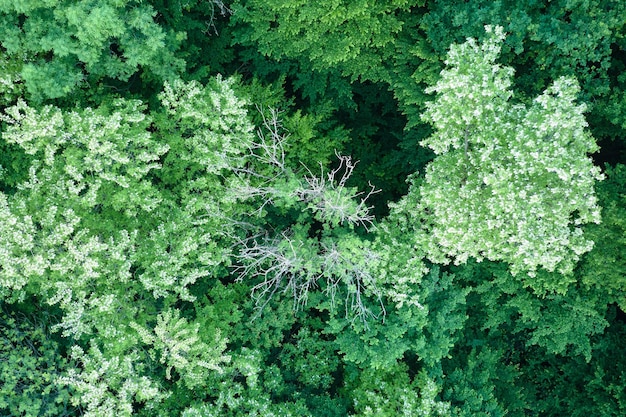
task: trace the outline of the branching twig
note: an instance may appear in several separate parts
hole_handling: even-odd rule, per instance
[[[368,306],[364,298],[375,297],[380,304],[380,314],[385,315],[381,292],[377,289],[375,280],[367,266],[367,259],[375,259],[374,253],[364,249],[340,249],[334,244],[329,247],[316,240],[294,236],[289,229],[273,237],[266,232],[249,229],[246,238],[235,238],[233,248],[238,247],[236,272],[239,280],[249,278],[257,282],[252,288],[252,296],[255,301],[258,316],[276,293],[289,294],[293,300],[294,309],[299,309],[307,303],[309,292],[325,279],[324,290],[328,296],[332,307],[336,306],[336,297],[339,292],[345,295],[346,314],[362,321],[367,328],[367,319],[379,317]],[[357,192],[346,186],[357,165],[350,157],[336,153],[340,165],[326,173],[321,163],[319,176],[303,165],[306,172],[303,179],[286,166],[285,143],[289,135],[284,129],[280,120],[281,112],[275,109],[264,110],[257,107],[263,121],[255,142],[249,145],[250,164],[236,172],[241,175],[241,185],[234,191],[245,198],[258,198],[260,202],[258,210],[259,215],[266,206],[280,202],[313,211],[319,220],[335,227],[346,224],[363,226],[367,229],[373,225],[374,218],[366,201],[378,191],[370,182],[368,192]]]
[[[306,187],[303,187],[296,191],[299,198],[308,203],[312,203],[316,210],[322,213],[323,218],[337,218],[340,224],[346,222],[363,226],[367,229],[372,226],[375,218],[370,212],[372,207],[366,204],[367,200],[374,194],[380,192],[369,182],[370,190],[366,193],[362,192],[354,193],[346,188],[346,183],[351,176],[358,162],[353,162],[350,156],[343,156],[337,153],[336,154],[340,162],[340,166],[332,170],[325,176],[321,166],[321,175],[316,176],[306,166],[309,175],[305,176]],[[355,205],[355,199],[361,198],[359,203]]]
[[[285,131],[280,120],[281,111],[273,108],[268,109],[269,115],[267,115],[258,105],[257,108],[263,120],[263,128],[259,128],[257,132],[258,142],[251,143],[251,156],[257,159],[263,164],[277,168],[281,172],[285,171],[285,155],[284,144],[289,137],[289,133]]]
[[[271,238],[266,235],[259,235],[239,240],[242,248],[237,256],[240,262],[236,269],[239,281],[248,278],[261,280],[251,288],[259,315],[276,293],[291,294],[295,310],[299,309],[306,305],[309,292],[319,285],[319,281],[325,278],[324,291],[329,298],[332,309],[336,304],[336,296],[338,292],[345,293],[345,302],[346,316],[353,315],[355,320],[359,318],[367,329],[367,321],[372,318],[377,318],[386,314],[382,299],[382,294],[367,265],[370,260],[376,260],[376,255],[366,248],[361,254],[345,254],[335,245],[321,245],[321,251],[312,258],[303,258],[304,243],[296,240],[288,233],[283,233],[278,237]],[[364,296],[374,296],[380,305],[381,313],[376,315],[367,305]]]
[[[216,11],[219,10],[219,14],[223,17],[229,14],[232,14],[232,10],[231,10],[224,4],[222,0],[208,0],[209,5],[211,14],[209,21],[206,23],[207,29],[203,32],[208,35],[212,31],[215,35],[219,35],[217,28],[215,24],[216,16]]]

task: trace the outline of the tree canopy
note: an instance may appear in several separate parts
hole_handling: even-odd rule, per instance
[[[528,416],[620,416],[626,414],[626,336],[624,112],[624,6],[601,0],[536,2],[484,1],[335,1],[312,4],[299,1],[24,0],[0,2],[0,340],[0,414],[20,416]]]

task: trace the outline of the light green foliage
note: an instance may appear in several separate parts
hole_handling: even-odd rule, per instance
[[[2,284],[3,295],[8,297],[11,291],[20,291],[28,282],[29,276],[35,275],[40,275],[42,271],[48,264],[41,254],[36,255],[31,252],[35,247],[33,236],[36,231],[30,216],[21,218],[13,214],[9,208],[5,195],[3,193],[0,197],[0,220],[2,251],[2,261],[3,267],[1,273],[0,283]],[[18,296],[15,298],[22,298]]]
[[[221,337],[218,330],[215,335],[215,339],[208,344],[198,337],[198,325],[190,324],[184,317],[180,317],[178,310],[167,310],[157,316],[157,323],[153,331],[148,330],[135,323],[130,323],[131,327],[137,331],[143,343],[152,347],[148,355],[152,356],[160,353],[159,362],[166,366],[166,379],[172,379],[172,369],[175,369],[190,389],[203,385],[209,371],[223,372],[222,365],[230,361],[230,356],[222,354],[226,347],[227,339]]]
[[[353,391],[354,400],[355,416],[378,416],[383,417],[406,416],[421,416],[426,417],[449,416],[449,403],[444,402],[437,399],[440,390],[435,381],[423,372],[411,379],[405,366],[401,365],[396,366],[383,372],[379,370],[373,371],[364,371],[361,375],[360,385]]]
[[[166,111],[151,116],[140,101],[115,100],[96,109],[65,111],[49,105],[36,110],[22,101],[7,110],[4,120],[10,122],[2,138],[20,147],[32,158],[28,176],[13,195],[0,194],[1,229],[0,272],[3,299],[12,303],[32,296],[61,309],[62,317],[51,327],[72,343],[72,358],[81,366],[59,380],[73,390],[72,404],[82,406],[87,415],[130,415],[138,404],[145,410],[152,409],[168,395],[163,389],[164,380],[179,390],[205,385],[229,358],[219,327],[213,332],[200,332],[198,324],[165,307],[180,300],[197,300],[188,288],[206,278],[229,264],[225,254],[231,249],[234,221],[229,216],[240,215],[235,207],[236,197],[228,193],[234,170],[243,165],[242,152],[248,149],[252,128],[246,117],[245,103],[234,96],[229,82],[218,78],[209,87],[179,83],[162,94]],[[157,187],[163,162],[174,176],[184,180],[171,189]],[[151,371],[161,362],[164,376]],[[238,361],[228,372],[245,369]],[[170,164],[174,152],[178,158],[178,165]]]
[[[125,352],[123,356],[106,356],[95,344],[86,352],[78,346],[73,346],[71,350],[71,358],[79,364],[80,368],[68,370],[68,375],[59,378],[59,383],[71,387],[79,395],[72,397],[72,404],[83,408],[85,417],[106,417],[129,416],[133,414],[133,403],[141,403],[146,407],[156,410],[156,406],[164,397],[155,383],[145,376],[141,376],[143,365],[139,360],[140,354],[135,351]]]
[[[141,269],[139,278],[155,297],[164,297],[173,293],[183,299],[191,301],[195,298],[186,289],[202,278],[209,276],[222,265],[231,263],[228,256],[236,234],[235,225],[243,209],[237,204],[240,197],[232,190],[242,182],[235,176],[245,163],[244,153],[248,151],[253,137],[253,127],[247,115],[246,102],[236,97],[232,88],[233,80],[218,76],[204,87],[196,82],[185,83],[179,80],[166,85],[160,96],[163,111],[155,116],[155,138],[169,149],[162,159],[162,168],[155,174],[161,183],[161,189],[167,200],[159,208],[159,217],[153,229],[148,231],[137,259]]]
[[[385,295],[399,310],[406,305],[423,309],[420,287],[423,277],[430,271],[425,262],[425,253],[418,240],[419,235],[418,230],[419,225],[414,222],[413,207],[418,204],[418,193],[410,191],[404,198],[390,207],[390,213],[380,224],[377,229],[375,245],[382,258],[379,270],[379,279],[385,283]],[[416,185],[412,184],[410,190],[415,189]]]
[[[593,186],[596,181],[603,178],[586,154],[597,150],[594,140],[585,129],[584,106],[575,103],[578,88],[574,80],[563,78],[558,80],[528,107],[512,103],[510,89],[512,70],[495,63],[504,35],[501,28],[487,27],[488,37],[482,45],[473,39],[451,48],[447,61],[448,67],[441,75],[441,79],[431,91],[438,93],[435,101],[430,104],[424,118],[434,125],[436,132],[422,143],[440,154],[427,168],[425,181],[420,189],[420,210],[426,210],[429,256],[440,263],[454,257],[456,263],[462,263],[470,258],[508,261],[514,273],[526,271],[533,275],[538,267],[569,274],[581,255],[592,248],[593,243],[583,236],[581,224],[601,221]]]
[[[207,253],[199,254],[199,244],[214,245],[205,228],[207,209],[217,196],[215,186],[220,184],[220,178],[201,176],[206,173],[219,174],[227,166],[232,168],[241,163],[234,160],[244,147],[251,130],[241,103],[236,101],[227,81],[216,80],[212,88],[203,89],[204,99],[191,97],[202,93],[197,85],[181,86],[178,93],[185,96],[185,104],[194,103],[193,111],[179,107],[171,97],[166,102],[173,119],[168,125],[178,128],[180,141],[194,129],[195,134],[181,143],[174,134],[171,145],[157,142],[148,130],[151,122],[139,101],[116,101],[109,107],[66,114],[48,105],[38,112],[22,101],[8,110],[5,119],[11,123],[4,135],[6,142],[17,144],[34,157],[29,178],[9,203],[2,202],[6,228],[3,265],[4,286],[13,290],[20,290],[30,278],[37,276],[46,291],[81,293],[94,277],[103,277],[119,268],[120,282],[127,282],[132,261],[144,269],[138,278],[157,298],[173,292],[186,299],[191,298],[185,288],[207,273],[197,267],[216,263]],[[207,193],[185,197],[184,210],[170,208],[149,178],[152,171],[162,166],[157,160],[164,157],[166,163],[174,157],[181,161],[177,166],[166,168],[188,174],[190,166],[200,168],[184,185],[183,191],[213,185],[213,198]],[[42,279],[48,267],[64,281],[68,271],[77,272],[77,262],[85,273],[79,273],[69,284]],[[145,232],[148,236],[135,247],[135,231],[116,233],[119,228],[149,227],[156,222],[157,228]],[[67,300],[70,295],[56,295],[56,301]],[[197,266],[183,271],[190,263]],[[174,94],[170,88],[165,94]],[[217,263],[223,259],[216,255]]]
[[[181,414],[187,416],[242,416],[307,416],[312,415],[308,410],[303,400],[292,397],[278,401],[272,396],[273,387],[267,375],[271,370],[262,361],[264,354],[259,351],[243,347],[238,353],[233,355],[231,366],[225,366],[224,376],[214,374],[207,385],[204,392],[198,390],[200,401],[185,409]],[[211,401],[202,401],[207,393],[213,397]],[[262,381],[259,377],[265,372],[266,374]]]
[[[168,117],[168,124],[162,127],[167,129],[163,133],[174,133],[164,138],[172,145],[165,168],[169,168],[173,164],[185,164],[192,175],[197,171],[212,174],[218,174],[226,168],[233,169],[242,163],[235,158],[245,151],[251,140],[253,128],[248,119],[244,101],[236,97],[231,87],[233,80],[217,76],[206,87],[196,82],[185,83],[179,80],[172,83],[166,83],[163,92],[159,97]],[[186,180],[194,180],[193,175]]]
[[[204,404],[188,408],[182,413],[182,417],[220,417],[224,416],[231,417],[247,416],[260,417],[288,417],[311,416],[307,411],[305,406],[299,403],[292,403],[272,404],[270,400],[261,392],[254,392],[251,394],[244,391],[242,392],[237,392],[235,398],[222,399],[221,397],[216,406]]]
[[[174,296],[187,301],[194,301],[195,297],[189,292],[188,287],[202,278],[211,275],[210,268],[216,266],[223,259],[219,256],[223,250],[216,248],[214,254],[208,254],[205,250],[216,246],[209,235],[203,234],[194,223],[193,214],[182,210],[172,210],[171,214],[175,214],[169,222],[159,224],[143,241],[135,259],[140,269],[136,276],[146,290],[152,293],[153,298]]]
[[[9,197],[3,196],[3,213],[13,231],[3,243],[2,272],[4,290],[10,290],[12,299],[22,298],[27,294],[42,296],[49,304],[59,304],[67,314],[65,320],[57,326],[66,335],[90,334],[97,323],[109,327],[103,313],[112,314],[138,290],[130,283],[131,257],[135,251],[136,232],[122,229],[135,225],[138,214],[152,211],[162,199],[146,178],[148,173],[159,166],[156,161],[168,147],[154,142],[146,130],[148,121],[139,102],[117,101],[109,108],[65,113],[49,105],[38,111],[21,101],[16,106],[8,109],[5,118],[10,124],[3,136],[7,142],[17,144],[33,157],[27,180],[18,186],[18,192]]]
[[[184,33],[167,32],[154,21],[156,13],[152,7],[140,1],[131,0],[75,1],[59,1],[43,2],[36,0],[32,1],[0,1],[0,37],[7,57],[19,60],[24,64],[18,72],[30,96],[35,100],[63,97],[75,92],[87,82],[94,83],[106,78],[127,81],[130,76],[142,69],[144,78],[165,79],[175,77],[184,65],[184,61],[174,55],[179,43],[184,37]]]
[[[420,33],[426,38],[425,49],[436,56],[435,66],[444,59],[445,53],[451,43],[458,43],[469,37],[482,37],[484,24],[502,25],[508,34],[503,47],[501,62],[516,68],[516,97],[530,100],[550,86],[554,80],[562,76],[575,77],[581,85],[580,97],[588,106],[587,119],[594,137],[601,143],[608,139],[616,141],[621,148],[624,136],[624,58],[622,52],[624,48],[625,3],[608,0],[557,0],[548,2],[526,1],[514,2],[503,0],[469,2],[452,0],[430,2],[427,13],[413,25],[408,23],[404,25],[413,28],[412,33]],[[411,68],[426,64],[417,59],[410,59]],[[424,68],[415,75],[422,79],[428,71]],[[605,148],[604,156],[617,155]]]
[[[235,21],[245,24],[237,35],[238,41],[244,44],[254,44],[262,54],[278,60],[282,58],[298,58],[303,55],[312,63],[313,69],[326,71],[330,67],[349,68],[348,75],[357,73],[352,67],[357,65],[360,71],[376,71],[382,60],[374,51],[388,47],[394,38],[394,34],[401,30],[403,24],[395,18],[394,13],[411,5],[405,0],[398,0],[383,2],[351,1],[334,0],[322,3],[266,1],[256,1],[232,4]]]
[[[91,209],[99,205],[123,213],[129,217],[136,217],[138,210],[152,211],[161,200],[145,178],[149,171],[159,168],[157,161],[168,149],[167,145],[156,143],[146,130],[150,122],[143,112],[144,108],[139,101],[118,100],[113,102],[110,109],[104,106],[97,110],[87,109],[80,112],[71,112],[64,114],[57,108],[48,105],[37,111],[22,101],[8,109],[4,120],[11,123],[2,137],[9,143],[18,144],[28,154],[36,158],[31,167],[29,180],[20,187],[28,192],[28,200],[68,197],[75,209],[82,208]]]

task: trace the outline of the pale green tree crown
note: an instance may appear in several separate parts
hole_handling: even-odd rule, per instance
[[[473,38],[451,48],[441,78],[429,91],[437,94],[435,100],[429,104],[423,118],[434,126],[435,133],[420,143],[430,148],[438,155],[427,168],[424,182],[420,189],[421,199],[419,210],[424,213],[428,235],[425,243],[431,260],[447,263],[452,258],[458,265],[470,258],[509,262],[512,273],[527,271],[532,276],[538,267],[569,274],[581,255],[593,248],[593,242],[584,237],[582,225],[591,222],[600,223],[600,211],[594,191],[594,183],[603,178],[599,168],[594,166],[588,154],[599,150],[588,130],[584,115],[585,105],[575,103],[579,88],[576,79],[561,77],[530,105],[514,103],[511,89],[513,69],[496,63],[505,36],[501,27],[486,26],[487,38],[482,44]]]

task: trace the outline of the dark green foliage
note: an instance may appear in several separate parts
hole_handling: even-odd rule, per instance
[[[458,359],[463,358],[464,363],[456,363],[457,367],[446,372],[446,377],[443,398],[451,403],[451,416],[481,416],[485,417],[498,416],[523,416],[525,401],[520,389],[516,387],[518,373],[513,366],[503,364],[503,358],[501,352],[493,351],[488,347],[474,347],[459,355],[453,355]]]
[[[613,168],[607,166],[606,173],[608,179],[598,186],[599,201],[603,208],[603,222],[599,225],[590,226],[589,232],[593,237],[596,247],[584,258],[581,268],[581,273],[584,284],[599,291],[606,292],[609,299],[619,304],[622,310],[626,312],[626,269],[625,249],[626,239],[626,199],[626,167],[620,164]]]
[[[59,346],[50,336],[42,310],[39,317],[13,312],[0,310],[0,382],[0,414],[15,416],[45,416],[56,417],[76,415],[77,410],[69,404],[70,393],[57,385],[57,379],[67,371],[68,363]]]
[[[579,356],[575,357],[544,355],[529,358],[518,383],[526,390],[528,398],[528,408],[532,409],[536,415],[551,416],[571,415],[578,417],[589,415],[616,416],[622,415],[626,409],[626,405],[623,386],[626,376],[624,372],[624,350],[622,341],[625,334],[623,320],[615,321],[615,311],[612,307],[606,319],[614,322],[601,336],[593,339],[594,347],[594,355],[592,360],[587,362]]]
[[[156,12],[154,20],[161,28],[177,33],[185,33],[184,38],[178,44],[179,49],[175,52],[177,57],[185,61],[185,76],[187,80],[192,79],[203,82],[220,73],[232,73],[237,65],[234,55],[235,50],[229,46],[230,38],[228,24],[232,11],[228,3],[221,0],[153,0],[149,2]]]
[[[7,143],[0,139],[0,165],[1,169],[0,174],[0,191],[7,193],[14,192],[16,186],[26,180],[28,169],[30,167],[32,157],[28,156],[19,146]]]

